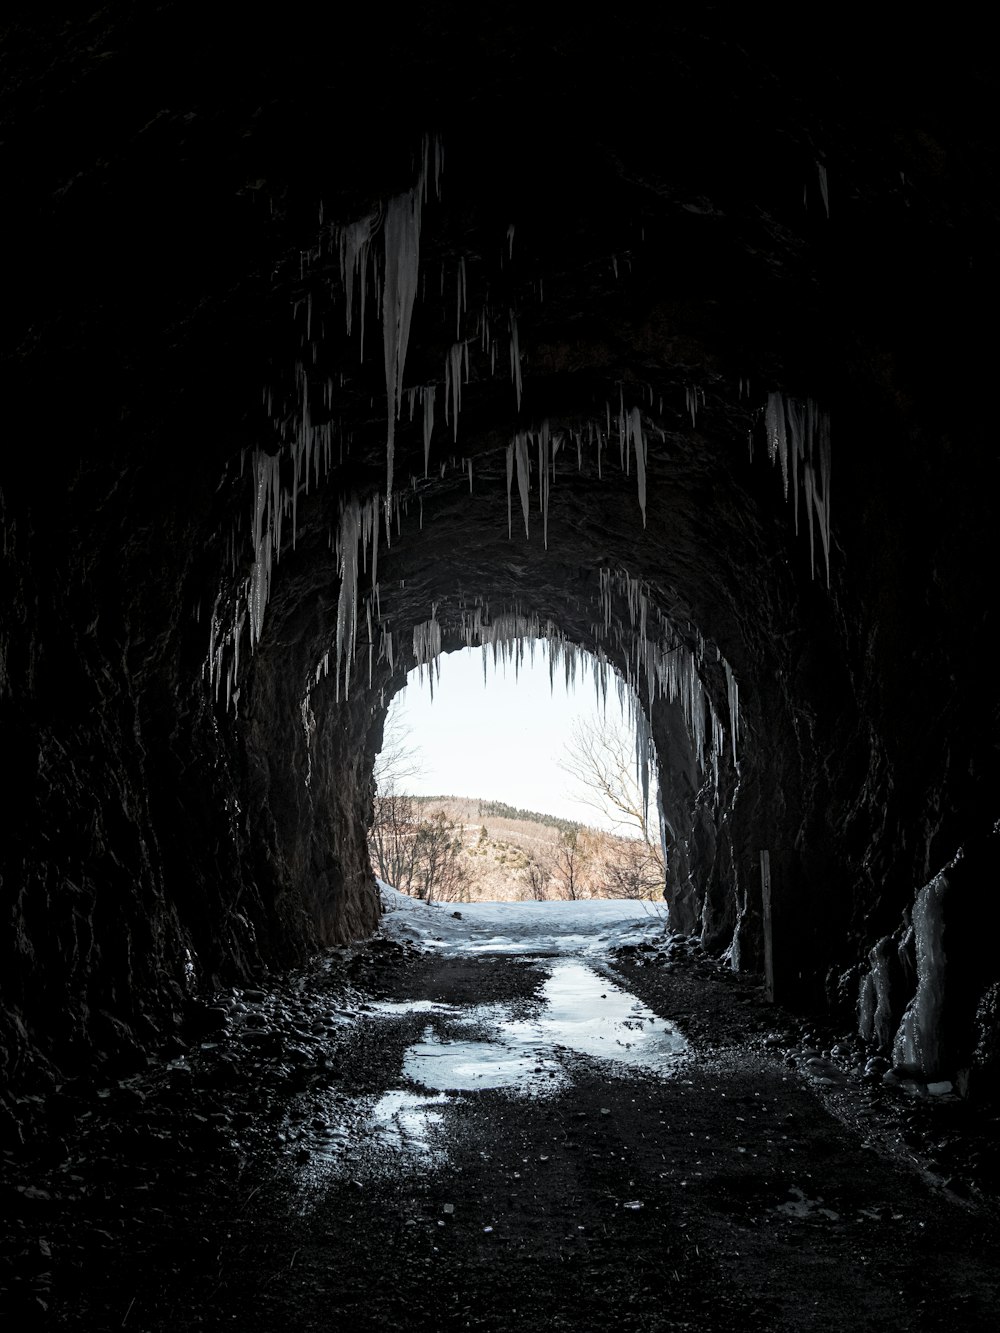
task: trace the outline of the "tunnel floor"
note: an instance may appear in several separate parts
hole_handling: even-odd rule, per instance
[[[994,1328],[1000,1284],[996,1179],[986,1151],[994,1127],[959,1100],[912,1097],[858,1076],[859,1052],[832,1030],[794,1020],[689,941],[668,937],[655,913],[587,936],[569,905],[563,929],[551,913],[507,933],[474,909],[433,908],[432,931],[390,913],[381,935],[363,946],[333,952],[305,971],[220,997],[193,1015],[187,1042],[113,1083],[66,1085],[39,1117],[30,1150],[6,1156],[4,1191],[11,1215],[1,1278],[4,1302],[30,1327],[156,1330],[237,1327],[246,1329],[735,1330]]]

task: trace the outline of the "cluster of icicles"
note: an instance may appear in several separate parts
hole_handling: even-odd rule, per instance
[[[431,184],[438,198],[444,157],[440,140],[425,138],[414,187],[387,201],[379,210],[346,226],[323,228],[315,251],[302,255],[303,270],[334,250],[338,256],[349,337],[358,314],[362,358],[366,314],[372,301],[382,320],[387,426],[385,494],[344,503],[332,541],[341,581],[336,636],[332,645],[338,698],[342,681],[346,695],[356,648],[359,615],[358,576],[371,564],[370,592],[365,603],[370,674],[375,659],[395,664],[393,637],[380,624],[377,572],[380,515],[388,538],[407,508],[407,493],[394,490],[395,431],[405,394],[411,422],[419,402],[422,413],[425,478],[429,469],[438,385],[430,384],[403,389],[405,363],[420,272],[419,259],[422,212]],[[261,639],[274,567],[280,557],[287,520],[295,548],[299,495],[325,480],[333,466],[335,442],[342,459],[343,437],[338,442],[331,414],[337,388],[330,378],[321,387],[327,419],[319,425],[311,418],[309,363],[316,364],[318,356],[311,296],[296,304],[296,318],[304,305],[305,327],[302,358],[295,366],[295,404],[290,427],[266,390],[265,401],[282,444],[273,456],[256,449],[252,454],[252,566],[247,577],[215,600],[204,672],[218,699],[224,687],[227,707],[238,706],[241,639],[246,626],[251,653]],[[546,419],[537,428],[516,430],[506,452],[508,533],[513,531],[512,491],[515,475],[526,537],[529,533],[531,474],[534,469],[544,545],[548,545],[549,498],[560,450],[575,445],[577,467],[582,469],[584,450],[595,451],[599,478],[604,454],[617,434],[620,469],[629,476],[634,458],[638,502],[645,527],[649,434],[664,429],[637,406],[627,407],[622,387],[616,411],[606,402],[604,418],[554,431]],[[769,454],[782,471],[786,496],[791,483],[798,529],[799,486],[803,492],[813,564],[814,530],[818,530],[829,582],[830,522],[830,456],[828,419],[811,400],[803,403],[771,393],[764,412]],[[518,411],[522,394],[522,361],[516,312],[508,311],[502,328],[484,305],[474,339],[462,338],[462,321],[468,305],[465,259],[458,264],[456,287],[456,340],[446,355],[443,376],[444,417],[456,442],[463,384],[470,376],[470,344],[478,341],[494,372],[499,339],[506,335],[512,385]],[[658,655],[640,633],[643,661],[635,666],[670,697],[682,687],[667,680],[672,649]],[[687,385],[684,402],[694,427],[705,392]],[[237,533],[230,541],[231,573],[238,569]],[[331,652],[326,652],[317,669],[317,681],[329,672]],[[506,237],[507,259],[513,254],[514,228]],[[381,264],[373,243],[382,232]],[[465,460],[472,488],[472,459]],[[700,715],[692,702],[692,719]]]
[[[484,684],[490,657],[495,668],[512,664],[515,672],[540,641],[547,645],[550,680],[561,670],[568,690],[590,669],[598,703],[606,703],[609,681],[614,678],[623,710],[635,731],[637,773],[645,806],[648,802],[651,763],[656,761],[647,709],[639,702],[645,696],[650,709],[660,697],[680,706],[702,772],[710,779],[712,790],[718,793],[719,765],[726,743],[726,729],[702,683],[702,670],[714,660],[723,666],[727,687],[729,738],[734,764],[738,758],[739,716],[738,686],[728,662],[694,630],[683,637],[669,619],[653,607],[642,583],[625,573],[602,568],[592,633],[598,645],[593,652],[571,641],[553,621],[515,609],[492,614],[481,604],[461,610],[455,628],[465,647],[482,647]],[[432,694],[441,654],[442,630],[435,603],[430,619],[414,626],[412,646],[419,681],[426,672]],[[621,673],[613,667],[610,654],[625,665]],[[624,604],[627,620],[616,611]]]
[[[773,392],[768,397],[765,413],[765,425],[769,456],[773,465],[780,463],[786,501],[791,487],[796,535],[799,530],[799,487],[800,479],[808,528],[811,573],[815,578],[815,535],[817,531],[824,556],[827,586],[830,578],[830,477],[831,465],[829,417],[810,399],[803,403]]]

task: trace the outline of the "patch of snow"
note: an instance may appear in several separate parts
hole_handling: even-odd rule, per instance
[[[416,941],[447,956],[502,954],[599,957],[625,944],[635,944],[663,936],[667,921],[666,905],[642,900],[594,900],[529,902],[425,903],[378,881],[385,913],[380,933],[395,940]],[[452,914],[461,911],[460,920]]]

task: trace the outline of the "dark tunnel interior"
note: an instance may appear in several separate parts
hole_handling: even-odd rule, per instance
[[[373,932],[380,910],[365,843],[385,711],[414,664],[458,647],[540,635],[566,654],[586,649],[637,689],[671,819],[665,897],[672,927],[766,984],[785,1006],[844,1012],[873,1046],[974,1098],[995,1098],[1000,1074],[995,547],[997,435],[992,421],[998,194],[994,69],[965,32],[882,30],[842,9],[828,26],[714,8],[564,19],[516,4],[467,17],[459,6],[431,4],[397,22],[354,9],[321,19],[288,6],[265,24],[179,3],[6,20],[0,141],[9,205],[2,355],[7,409],[1,473],[0,728],[7,790],[1,851],[0,1060],[5,1131],[15,1132],[21,1096],[95,1065],[125,1068],[176,1029],[193,999]]]

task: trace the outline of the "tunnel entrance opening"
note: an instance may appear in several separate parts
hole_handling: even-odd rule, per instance
[[[407,686],[392,701],[375,767],[376,789],[370,843],[374,870],[382,879],[419,896],[460,901],[576,899],[597,897],[662,898],[666,856],[655,752],[647,717],[637,696],[608,665],[587,652],[565,653],[545,640],[522,639],[446,654],[409,672]]]

